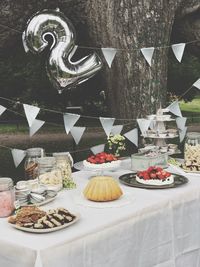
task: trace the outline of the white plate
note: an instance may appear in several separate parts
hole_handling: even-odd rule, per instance
[[[73,213],[74,217],[75,215],[76,217],[72,222],[66,223],[64,225],[52,228],[42,229],[35,229],[31,228],[23,227],[13,224],[10,223],[8,224],[15,228],[22,231],[33,233],[37,233],[41,234],[45,233],[54,232],[65,228],[77,222],[80,218],[80,214],[78,213]]]
[[[129,204],[133,202],[134,200],[134,198],[132,194],[125,192],[127,193],[123,193],[123,195],[118,199],[112,201],[98,202],[89,200],[85,198],[83,194],[78,195],[74,196],[74,201],[77,203],[75,204],[81,205],[86,207],[95,208],[116,208],[124,206]]]
[[[41,206],[46,204],[54,200],[57,196],[49,198],[48,198],[41,202],[35,203],[34,204],[22,205],[23,206]]]

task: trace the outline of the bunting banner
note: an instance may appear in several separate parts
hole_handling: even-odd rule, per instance
[[[115,119],[116,118],[109,118],[103,117],[99,117],[99,119],[105,132],[108,138],[110,134],[113,127],[113,126]]]
[[[11,149],[11,151],[14,163],[16,168],[17,168],[22,161],[25,157],[26,155],[26,151],[17,149]]]
[[[69,113],[65,113],[64,115],[63,113],[64,124],[66,133],[69,134],[70,131],[75,124],[78,120],[80,117],[80,115],[76,114]]]
[[[141,52],[146,60],[151,67],[152,61],[151,63],[153,55],[155,48],[153,47],[147,47],[149,48],[144,48],[140,49]]]
[[[180,62],[182,61],[183,54],[185,49],[185,45],[187,44],[183,43],[180,43],[178,44],[174,44],[170,47],[172,47],[172,50],[177,60]]]
[[[101,145],[97,145],[90,148],[90,149],[94,155],[98,154],[99,153],[104,152],[105,146],[105,144],[99,144]]]
[[[183,127],[185,128],[183,130],[179,130],[179,137],[181,143],[184,139],[187,131],[187,127]]]
[[[192,85],[195,87],[199,89],[200,89],[200,78]]]
[[[111,131],[111,134],[115,135],[120,134],[121,134],[123,127],[123,125],[117,125],[113,126],[113,127]]]
[[[179,105],[178,101],[176,101],[172,103],[168,106],[169,111],[175,115],[179,117],[182,117],[182,115]]]
[[[4,106],[0,105],[0,116],[3,114],[6,109]]]
[[[176,118],[177,129],[178,128],[180,130],[184,130],[187,118],[185,117],[180,117]]]
[[[40,108],[38,107],[26,104],[23,104],[24,109],[25,113],[28,123],[29,127],[31,127],[40,110]]]
[[[32,125],[29,129],[29,134],[31,138],[43,125],[44,125],[45,121],[35,119],[33,123],[32,124]]]
[[[130,141],[137,147],[138,147],[138,130],[139,129],[135,128],[133,129],[123,135]]]
[[[84,132],[86,128],[87,127],[73,127],[70,131],[71,134],[76,144],[77,144],[79,143]]]
[[[114,48],[101,48],[102,52],[107,63],[109,67],[110,69],[112,64],[112,63],[115,57],[117,50]]]
[[[151,120],[143,119],[137,119],[137,122],[139,127],[142,134],[142,135],[146,135],[146,133],[151,124],[152,121]]]

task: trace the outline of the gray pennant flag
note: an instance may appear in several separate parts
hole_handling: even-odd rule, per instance
[[[125,137],[138,147],[138,130],[139,129],[135,128],[130,131],[124,134]]]

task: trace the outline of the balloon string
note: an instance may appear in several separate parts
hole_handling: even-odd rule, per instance
[[[18,33],[22,34],[23,32],[16,29],[12,28],[11,27],[0,23],[0,25],[1,27],[9,29]],[[87,49],[95,49],[100,50],[104,47],[100,47],[84,46],[79,46],[78,44],[78,48]],[[142,50],[139,48],[124,49],[122,48],[113,48],[116,49],[118,51],[127,51]],[[169,48],[173,45],[168,45],[164,46],[160,46],[154,47],[152,48],[158,49],[162,49]],[[187,42],[184,43],[185,45],[198,42],[200,41],[199,39],[195,39],[197,40],[194,40]],[[60,42],[65,42],[62,40],[60,40]],[[71,36],[69,35],[64,35],[67,36]],[[142,47],[145,48],[149,48],[147,47]]]

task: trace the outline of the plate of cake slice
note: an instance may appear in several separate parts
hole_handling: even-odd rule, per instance
[[[47,211],[45,211],[35,206],[24,206],[26,207],[22,207],[19,211],[18,210],[16,215],[9,217],[8,222],[11,226],[19,230],[27,232],[36,233],[47,233],[57,231],[67,227],[77,222],[80,218],[80,214],[76,213],[73,213],[73,214],[66,209],[65,208],[61,208],[51,209]]]

